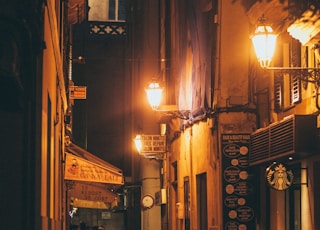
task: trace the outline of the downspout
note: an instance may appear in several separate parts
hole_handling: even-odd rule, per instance
[[[170,86],[170,82],[167,78],[167,69],[166,48],[167,42],[166,37],[167,39],[166,28],[167,11],[166,5],[167,7],[167,1],[159,1],[160,28],[159,35],[159,51],[160,65],[159,63],[160,72],[162,80],[167,85],[165,85],[167,89],[171,89]],[[164,187],[166,191],[167,199],[169,196],[169,191],[167,183],[167,178],[169,178],[167,167],[169,163],[169,158],[165,157],[165,158],[162,162],[161,166],[164,171],[161,176],[162,181],[160,181],[160,191],[162,187]],[[168,229],[169,225],[169,218],[168,214],[170,209],[169,202],[170,204],[169,200],[167,200],[166,209],[166,213],[164,218],[161,218],[161,229]],[[166,102],[168,102],[168,97],[169,95],[167,93],[166,98]],[[168,4],[170,4],[170,1],[168,1]],[[163,133],[161,133],[165,135],[167,134]],[[169,30],[171,29],[170,27]]]
[[[166,74],[166,64],[167,66],[166,59],[166,31],[165,27],[166,17],[166,2],[164,1],[159,1],[159,13],[160,17],[159,34],[159,58],[160,62],[159,64],[161,79],[166,85],[166,88],[170,89],[168,84],[169,84]]]
[[[68,66],[69,64],[68,73],[68,80],[71,81],[72,81],[72,45],[70,41],[69,50],[69,61]]]
[[[74,85],[73,81],[72,80],[72,71],[73,63],[72,59],[73,59],[72,53],[73,55],[72,44],[72,25],[70,25],[69,40],[69,47],[68,64],[68,88],[70,85]],[[72,121],[72,105],[69,95],[67,99],[68,106],[66,114],[69,118],[69,121],[67,122],[70,126],[71,129],[72,124],[71,119]],[[67,91],[68,95],[69,93],[69,88]]]
[[[220,94],[220,77],[221,71],[220,73],[221,66],[220,62],[221,46],[221,37],[220,39],[221,33],[221,16],[222,6],[221,0],[219,1],[217,0],[216,4],[212,7],[217,7],[217,11],[214,15],[214,25],[215,23],[217,28],[216,31],[216,37],[215,44],[213,44],[216,48],[214,55],[214,77],[212,81],[213,86],[212,89],[213,99],[212,104],[212,108],[214,108],[218,103],[218,94]]]

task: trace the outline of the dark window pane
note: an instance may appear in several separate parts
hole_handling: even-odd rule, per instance
[[[114,20],[116,19],[116,15],[115,10],[116,10],[116,6],[115,1],[117,0],[109,0],[109,20]]]

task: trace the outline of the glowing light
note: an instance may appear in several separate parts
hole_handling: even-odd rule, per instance
[[[159,83],[153,82],[149,84],[149,88],[146,89],[146,91],[149,103],[151,105],[152,109],[156,110],[159,106],[161,101],[162,95],[162,91],[164,90],[160,87]]]
[[[255,52],[261,66],[262,67],[269,67],[274,53],[276,42],[277,35],[272,30],[271,26],[263,25],[259,25],[255,31],[255,32],[251,38],[254,46]]]
[[[135,139],[134,140],[137,151],[140,153],[142,148],[142,144],[141,135],[136,135]]]

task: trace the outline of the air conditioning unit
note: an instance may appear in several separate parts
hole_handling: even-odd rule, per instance
[[[251,134],[251,142],[249,158],[249,164],[250,166],[292,157],[295,159],[300,159],[316,153],[318,149],[317,140],[318,136],[317,125],[317,115],[292,115],[278,122],[272,124],[265,128],[262,128],[257,130]]]

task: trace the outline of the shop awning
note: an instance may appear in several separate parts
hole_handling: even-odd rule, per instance
[[[107,184],[114,185],[123,185],[124,181],[122,170],[108,163],[94,155],[90,153],[84,149],[72,143],[66,147],[65,170],[65,174],[64,176],[65,180],[81,181],[90,182],[94,182]]]
[[[117,207],[121,201],[119,195],[115,192],[120,186],[124,184],[124,179],[122,170],[103,160],[84,149],[72,143],[70,143],[65,150],[65,170],[64,179],[71,182],[68,185],[68,195],[70,200],[70,204],[74,207],[81,208],[110,209]]]

